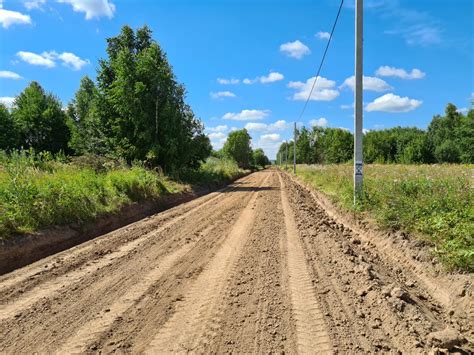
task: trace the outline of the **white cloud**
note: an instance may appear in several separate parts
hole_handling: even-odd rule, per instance
[[[31,52],[21,51],[16,54],[20,59],[29,64],[34,65],[40,66],[44,66],[48,68],[53,68],[56,64],[56,60],[61,61],[63,65],[73,70],[80,70],[85,65],[89,64],[90,61],[82,59],[74,54],[69,52],[64,52],[60,54],[54,51],[45,52],[38,54]]]
[[[315,87],[311,95],[310,100],[329,101],[333,100],[339,96],[339,92],[335,89],[336,82],[332,80],[329,80],[323,77],[318,77]],[[314,81],[316,77],[312,77],[303,82],[289,82],[288,87],[296,90],[293,96],[293,100],[301,100],[305,101],[307,99]]]
[[[217,99],[226,97],[231,98],[237,97],[236,96],[233,92],[227,91],[220,91],[218,92],[211,92],[210,95],[213,99]]]
[[[316,37],[322,40],[329,40],[330,37],[330,33],[326,32],[320,31],[319,32],[315,34],[315,38]]]
[[[415,68],[410,71],[412,72],[407,72],[405,69],[392,67],[388,66],[382,66],[377,69],[376,74],[377,76],[392,77],[398,77],[402,79],[406,79],[410,80],[415,79],[419,79],[424,78],[426,74],[420,70]]]
[[[310,54],[311,52],[309,48],[299,40],[297,40],[293,42],[288,42],[281,45],[280,46],[280,51],[283,52],[289,56],[293,58],[300,59],[304,56]]]
[[[425,47],[431,45],[439,44],[442,42],[441,29],[437,25],[427,24],[417,24],[384,32],[387,34],[392,35],[401,35],[405,40],[408,45],[420,45]]]
[[[314,119],[310,120],[310,124],[312,127],[317,126],[322,127],[326,127],[328,123],[327,119],[323,117],[322,118],[316,119]]]
[[[45,52],[41,53],[43,54],[38,54],[30,52],[23,51],[19,51],[16,55],[22,60],[27,63],[32,65],[43,66],[48,67],[46,68],[51,68],[55,67],[55,63],[53,59],[51,53]]]
[[[219,84],[226,85],[234,85],[239,83],[240,81],[239,79],[231,78],[232,79],[218,78],[217,81]]]
[[[371,111],[394,112],[408,112],[414,110],[422,104],[422,101],[405,97],[401,97],[393,94],[393,93],[389,93],[377,98],[366,106],[366,111],[371,112]]]
[[[221,132],[214,132],[216,133],[212,133],[208,134],[208,137],[212,140],[225,138],[227,135]]]
[[[278,130],[283,130],[289,127],[285,120],[279,120],[275,122],[270,124],[260,123],[250,122],[245,125],[245,128],[249,131],[257,131],[272,132]]]
[[[469,110],[466,106],[465,108],[461,108],[457,109],[458,114],[459,113],[466,114]]]
[[[388,83],[383,80],[379,78],[367,76],[363,76],[363,86],[364,90],[374,91],[379,92],[387,91],[393,89]],[[350,76],[352,77],[347,78],[344,82],[339,88],[349,87],[353,92],[355,88],[355,76]]]
[[[280,134],[274,133],[270,133],[272,134],[265,134],[260,136],[260,140],[263,142],[276,142],[280,140],[281,139]]]
[[[219,125],[215,127],[211,127],[207,128],[208,131],[213,132],[226,132],[228,130],[228,126],[226,125]]]
[[[234,113],[230,112],[225,114],[222,118],[225,119],[242,121],[255,120],[262,119],[266,117],[270,114],[270,110],[257,110],[253,109],[249,110],[245,109],[238,113]]]
[[[284,79],[284,75],[278,72],[271,72],[266,76],[261,76],[257,77],[254,79],[245,78],[242,82],[245,84],[250,85],[258,82],[264,84],[270,83],[282,80]]]
[[[248,130],[249,131],[263,131],[267,129],[268,127],[268,125],[264,123],[260,123],[250,122],[246,124],[244,128]]]
[[[17,80],[22,79],[22,77],[18,74],[14,72],[10,71],[0,71],[0,78],[12,79]]]
[[[0,24],[1,24],[3,28],[8,29],[11,25],[22,24],[31,24],[31,17],[28,15],[23,14],[19,12],[3,9],[3,5],[0,1]]]
[[[25,8],[26,8],[29,10],[36,9],[40,9],[42,5],[47,1],[45,0],[28,0],[30,1],[25,1],[24,4]]]
[[[0,102],[9,108],[11,108],[15,99],[14,97],[0,97]]]
[[[370,132],[370,130],[368,129],[363,128],[362,130],[363,134],[366,134]]]
[[[83,66],[87,65],[89,62],[88,60],[84,60],[80,58],[74,54],[69,52],[63,52],[62,54],[58,55],[58,58],[62,61],[64,66],[68,67],[76,71],[80,70]]]
[[[269,75],[259,77],[259,81],[264,84],[266,83],[270,83],[278,81],[285,79],[284,78],[283,74],[276,72],[270,72]]]
[[[114,4],[108,0],[57,0],[57,2],[62,3],[66,3],[72,5],[74,12],[83,12],[87,15],[84,17],[88,20],[105,16],[112,18],[116,9]]]

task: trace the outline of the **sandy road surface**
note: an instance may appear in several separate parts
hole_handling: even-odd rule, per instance
[[[331,219],[302,188],[275,170],[266,170],[245,177],[227,188],[153,216],[0,277],[0,353],[37,352],[42,353],[121,352],[169,353],[173,352],[248,353],[284,352],[289,353],[316,353],[384,351],[425,352],[435,346],[429,334],[449,327],[468,335],[470,330],[454,325],[448,314],[420,285],[410,280],[410,273],[385,262],[370,244],[363,243],[353,231]],[[471,344],[464,342],[459,349],[470,350]],[[455,336],[450,335],[448,341],[459,343]]]

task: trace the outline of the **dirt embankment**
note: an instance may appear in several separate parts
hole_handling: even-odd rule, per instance
[[[443,348],[472,351],[473,325],[432,296],[432,291],[416,278],[413,270],[403,262],[395,264],[385,255],[391,251],[387,248],[380,250],[366,236],[337,221],[326,212],[305,189],[275,170],[267,170],[247,176],[221,191],[204,196],[64,251],[0,277],[0,352],[101,352],[126,351],[155,353],[159,352],[284,352],[288,353],[394,351],[411,353]],[[463,297],[472,298],[471,290],[467,288]]]

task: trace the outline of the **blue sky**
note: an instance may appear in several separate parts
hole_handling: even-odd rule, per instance
[[[0,0],[0,100],[8,104],[33,79],[60,98],[65,106],[73,96],[83,75],[94,77],[98,59],[105,56],[106,38],[118,34],[122,25],[127,24],[135,28],[147,24],[154,31],[154,37],[166,51],[179,81],[187,87],[187,99],[197,116],[203,120],[215,148],[221,147],[229,131],[247,126],[252,136],[254,147],[262,147],[272,159],[281,141],[291,138],[291,125],[299,116],[324,49],[339,4],[339,0],[252,0],[229,1],[167,0],[128,1],[114,0]],[[425,128],[434,114],[443,113],[446,103],[453,102],[460,110],[469,108],[474,89],[473,60],[473,2],[469,0],[365,0],[364,37],[364,128],[371,130],[401,125]],[[351,80],[354,64],[354,1],[346,0],[317,87],[299,124],[346,128],[352,131],[353,117]]]

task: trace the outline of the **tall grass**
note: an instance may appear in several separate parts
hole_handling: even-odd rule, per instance
[[[208,186],[222,185],[230,182],[243,175],[247,172],[239,168],[236,162],[230,159],[210,157],[203,163],[199,169],[195,170],[186,170],[180,174],[180,178],[184,181],[190,183]]]
[[[154,171],[148,170],[139,164],[131,167],[120,161],[96,156],[83,156],[70,159],[64,156],[53,157],[50,153],[35,153],[31,151],[14,152],[10,156],[0,151],[0,239],[10,237],[16,234],[35,231],[46,226],[91,220],[103,213],[118,211],[122,207],[133,202],[156,199],[164,194],[175,193],[183,190],[186,186]],[[215,187],[227,183],[244,174],[234,161],[210,158],[198,169],[184,172],[180,180],[184,182]]]
[[[0,238],[6,238],[18,233],[30,232],[49,225],[90,220],[102,213],[116,211],[126,204],[143,200],[156,198],[166,193],[171,193],[180,191],[183,187],[156,173],[139,166],[128,168],[124,166],[98,172],[94,168],[65,163],[59,159],[54,159],[32,153],[20,152],[7,157],[4,153],[0,155]]]
[[[431,243],[434,252],[448,267],[474,271],[474,165],[366,165],[364,172],[364,203],[360,206],[353,206],[352,165],[328,165],[326,166],[299,166],[297,173],[302,179],[328,195],[338,204],[345,209],[367,214],[374,219],[382,226],[397,230],[405,230]]]

